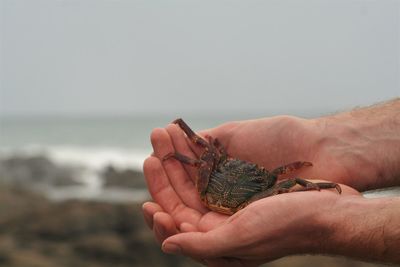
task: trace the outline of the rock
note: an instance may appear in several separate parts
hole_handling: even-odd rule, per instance
[[[0,176],[1,182],[11,185],[28,188],[35,187],[42,185],[60,186],[71,185],[76,185],[81,184],[75,179],[80,171],[78,167],[66,166],[59,166],[54,163],[44,156],[40,155],[36,156],[19,156],[17,155],[12,157],[0,160]]]
[[[135,188],[145,188],[146,186],[144,176],[142,172],[131,169],[117,170],[112,165],[108,165],[110,166],[105,167],[101,174],[100,174],[104,182],[104,187],[114,187]]]
[[[100,259],[108,261],[121,261],[126,260],[130,258],[130,254],[128,248],[125,244],[123,239],[120,238],[113,233],[99,233],[101,234],[96,234],[85,237],[75,243],[73,247],[77,254],[81,255],[86,258],[93,258]]]
[[[85,267],[100,267],[117,266],[121,267],[146,266],[199,266],[183,256],[174,256],[163,254],[153,237],[152,231],[145,224],[141,212],[141,205],[131,203],[117,204],[81,201],[51,202],[42,197],[27,191],[5,187],[0,187],[0,266],[15,267],[23,266],[30,267],[66,266]]]

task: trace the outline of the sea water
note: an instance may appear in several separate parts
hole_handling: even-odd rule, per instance
[[[152,151],[150,140],[150,132],[157,127],[164,127],[176,117],[164,116],[116,116],[48,117],[4,117],[0,118],[0,160],[20,156],[44,156],[60,166],[73,166],[78,167],[82,170],[76,178],[83,185],[48,187],[44,188],[46,195],[53,200],[63,200],[72,198],[114,201],[140,201],[148,197],[147,192],[144,188],[129,189],[119,188],[104,188],[99,174],[105,167],[110,166],[119,170],[130,169],[141,171],[145,159]],[[206,129],[235,118],[235,116],[189,116],[184,118],[194,130]]]

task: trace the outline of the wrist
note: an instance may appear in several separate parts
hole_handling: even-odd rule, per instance
[[[329,213],[321,214],[319,218],[319,223],[330,230],[326,231],[325,244],[320,247],[319,253],[339,255],[365,260],[374,261],[399,262],[400,258],[397,251],[400,244],[398,224],[400,223],[400,216],[394,212],[400,207],[400,200],[393,198],[367,199],[360,197],[345,197],[338,201],[332,208]]]
[[[383,187],[394,186],[400,182],[395,179],[400,176],[400,137],[398,134],[400,128],[393,119],[383,116],[377,116],[372,118],[363,116],[349,112],[328,117],[324,117],[313,120],[318,135],[316,145],[316,150],[323,153],[331,154],[332,158],[338,159],[339,163],[344,169],[347,180],[339,181],[361,190],[364,190]]]

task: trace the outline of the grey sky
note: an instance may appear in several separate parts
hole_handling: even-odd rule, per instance
[[[259,112],[305,110],[334,110],[372,103],[400,95],[400,1],[226,1],[86,0],[40,0],[2,0],[0,4],[0,52],[0,114],[28,115],[41,114],[98,114],[194,112]]]

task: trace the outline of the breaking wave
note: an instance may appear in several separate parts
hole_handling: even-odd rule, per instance
[[[14,159],[14,170],[5,169],[5,164],[0,165],[0,176],[16,176],[19,181],[43,192],[51,199],[55,200],[78,199],[85,199],[118,202],[119,201],[138,201],[142,200],[148,196],[146,190],[143,185],[145,182],[133,180],[143,180],[142,175],[142,168],[145,158],[149,155],[150,151],[131,148],[127,149],[112,147],[89,147],[62,145],[52,146],[30,145],[25,147],[16,149],[8,149],[4,148],[0,149],[0,163],[9,162]],[[54,186],[52,179],[40,179],[43,177],[31,177],[41,175],[46,172],[47,176],[60,176],[58,170],[62,170],[63,180],[63,185]],[[120,185],[119,175],[122,177],[127,170],[135,176],[127,187],[126,176]],[[104,173],[110,170],[111,169],[113,177],[112,187],[107,186]],[[39,157],[43,160],[39,161],[37,159],[33,165],[31,159]],[[74,176],[66,182],[65,181],[65,176]],[[39,187],[36,185],[38,180],[42,182]],[[27,168],[34,169],[28,171],[30,175],[27,175]],[[68,182],[71,180],[76,181],[76,184]],[[51,162],[51,169],[48,165],[47,161]],[[17,166],[15,162],[19,162]]]

